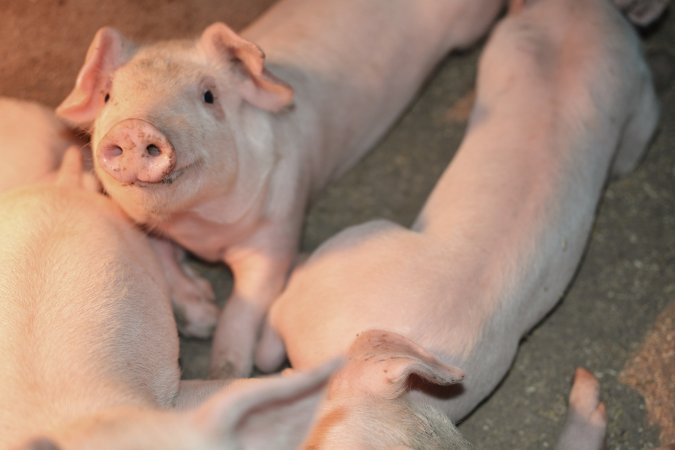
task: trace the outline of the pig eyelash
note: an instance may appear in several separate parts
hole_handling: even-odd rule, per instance
[[[211,90],[206,90],[203,94],[203,98],[205,103],[210,104],[214,104],[215,99],[214,95]]]

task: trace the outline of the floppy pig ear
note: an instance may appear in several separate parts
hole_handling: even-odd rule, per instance
[[[99,29],[88,49],[84,64],[77,76],[75,87],[67,97],[58,107],[56,111],[58,115],[72,125],[80,127],[87,127],[92,123],[104,103],[104,98],[109,88],[111,73],[129,59],[136,47],[119,32],[110,26]]]
[[[239,92],[245,100],[255,106],[268,111],[277,112],[293,104],[293,91],[291,87],[269,74],[264,67],[264,53],[258,46],[251,42],[242,38],[223,23],[215,23],[204,30],[200,39],[200,44],[208,55],[217,59],[240,63],[247,76],[239,88]]]
[[[247,380],[244,385],[227,387],[215,395],[194,412],[193,418],[198,428],[228,448],[228,444],[242,450],[259,450],[272,448],[282,450],[299,448],[309,431],[328,378],[337,368],[339,361],[335,361],[310,372],[284,376]]]
[[[365,383],[366,389],[372,393],[390,399],[397,398],[407,392],[410,376],[414,375],[437,385],[450,385],[460,382],[465,374],[458,368],[444,364],[433,355],[407,338],[392,332],[380,330],[369,330],[359,334],[350,349],[348,354],[351,364],[362,365],[356,369],[361,373],[359,378],[361,383]]]

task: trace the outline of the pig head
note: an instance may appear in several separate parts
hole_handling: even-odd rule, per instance
[[[227,204],[218,218],[227,223],[239,220],[261,195],[274,160],[267,137],[260,133],[251,139],[245,137],[259,117],[259,112],[277,112],[292,104],[293,92],[288,86],[270,76],[264,69],[262,51],[253,44],[241,38],[223,24],[215,24],[205,30],[196,42],[175,41],[140,47],[129,41],[113,28],[102,28],[95,36],[73,90],[57,109],[58,114],[74,125],[91,128],[95,168],[106,190],[115,198],[127,198],[121,204],[132,218],[139,222],[154,225],[176,212],[188,209],[206,196],[226,196]]]

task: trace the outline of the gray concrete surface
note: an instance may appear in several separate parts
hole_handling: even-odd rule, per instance
[[[587,251],[576,277],[558,307],[523,341],[513,368],[498,389],[459,427],[478,449],[539,449],[552,447],[562,424],[571,377],[576,366],[586,366],[600,378],[609,418],[608,449],[649,449],[675,440],[675,329],[675,125],[675,14],[671,14],[643,40],[654,73],[663,109],[661,128],[644,162],[634,174],[608,184]],[[138,40],[195,35],[210,22],[221,19],[240,29],[274,0],[109,0],[103,3],[86,0],[0,0],[0,95],[31,99],[55,106],[69,92],[90,41],[98,26],[112,25]],[[409,225],[461,140],[471,96],[479,48],[446,58],[409,110],[385,138],[356,168],[328,188],[309,211],[302,250],[309,251],[344,227],[380,216]],[[186,378],[205,375],[209,342],[184,339],[181,353]],[[225,298],[232,280],[222,267],[196,263],[214,282],[221,300]]]

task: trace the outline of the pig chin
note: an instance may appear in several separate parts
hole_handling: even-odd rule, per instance
[[[101,177],[103,185],[107,193],[118,203],[128,216],[137,223],[152,227],[157,227],[177,210],[183,207],[179,187],[183,172],[178,177],[172,178],[171,182],[145,183],[139,182],[123,185],[115,180],[105,180],[106,177]]]

